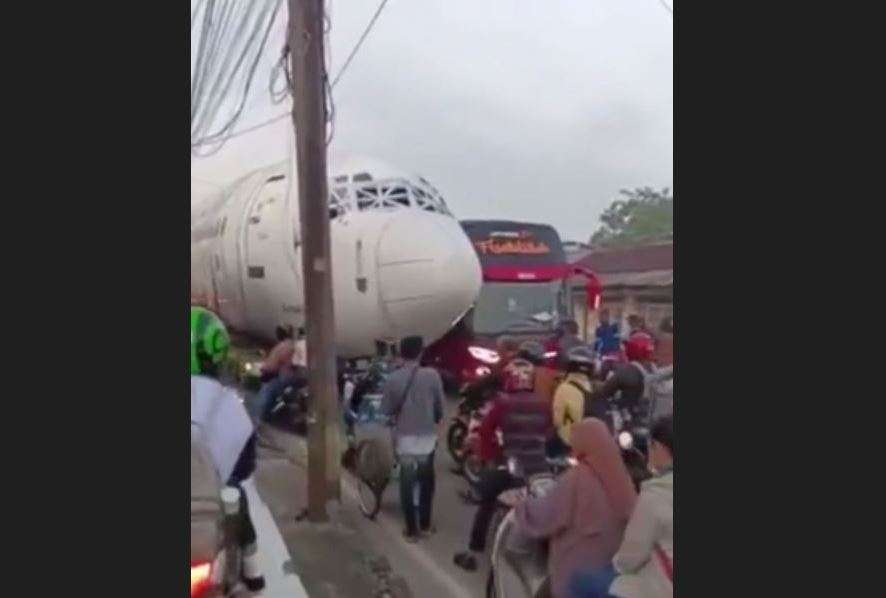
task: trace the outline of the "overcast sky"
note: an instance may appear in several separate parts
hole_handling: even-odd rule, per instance
[[[673,156],[673,83],[672,18],[657,0],[389,0],[374,28],[333,93],[336,131],[330,150],[371,156],[426,177],[439,189],[458,218],[509,218],[552,223],[564,238],[586,241],[597,226],[599,216],[621,188],[649,185],[655,187],[672,186]],[[194,194],[286,156],[291,125],[285,120],[231,141],[212,158],[191,158]],[[331,4],[331,78],[336,74],[378,5],[379,0],[333,0]],[[258,73],[246,115],[236,128],[241,129],[286,111],[288,104],[272,106],[267,92],[270,68],[283,44],[286,10],[281,10],[268,55]]]

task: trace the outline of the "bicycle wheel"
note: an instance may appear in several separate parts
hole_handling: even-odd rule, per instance
[[[360,511],[365,517],[371,520],[375,518],[380,509],[381,497],[381,492],[379,492],[367,482],[360,480],[358,484],[358,495]]]

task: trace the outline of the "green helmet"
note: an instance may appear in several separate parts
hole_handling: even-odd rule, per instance
[[[191,345],[190,358],[190,375],[216,375],[220,366],[226,358],[230,344],[230,338],[225,326],[219,317],[211,311],[201,307],[192,306],[190,314],[190,341]]]

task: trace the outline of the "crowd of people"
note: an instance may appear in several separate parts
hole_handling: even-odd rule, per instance
[[[479,428],[481,457],[489,466],[482,471],[478,489],[479,499],[466,548],[454,555],[454,564],[472,572],[485,549],[498,496],[504,491],[521,486],[527,476],[550,469],[551,458],[570,456],[577,462],[558,477],[554,488],[543,497],[525,499],[515,510],[517,526],[524,535],[548,540],[551,589],[554,598],[603,597],[655,597],[672,595],[673,557],[673,471],[674,467],[673,394],[665,385],[673,379],[673,321],[667,318],[653,336],[640,317],[629,318],[629,330],[624,336],[603,309],[592,345],[579,338],[576,322],[566,322],[547,343],[499,338],[499,360],[488,375],[473,384],[466,393],[477,409],[485,400],[492,403]],[[400,340],[398,367],[393,370],[387,355],[372,362],[374,370],[385,371],[380,411],[392,420],[394,451],[400,467],[399,481],[405,540],[413,543],[434,532],[433,509],[435,486],[434,458],[443,419],[444,389],[439,371],[421,365],[423,338],[412,336]],[[192,310],[192,431],[214,448],[221,477],[236,488],[255,466],[255,431],[238,399],[221,391],[214,377],[228,347],[223,325],[211,312]],[[266,417],[275,394],[295,379],[307,377],[303,331],[278,328],[278,342],[262,365],[262,390],[251,414],[256,422]],[[626,467],[605,410],[608,398],[615,396],[650,424],[648,464],[653,477],[643,482],[639,492]],[[231,429],[243,430],[239,435],[212,438],[213,429],[200,426],[198,414],[219,400],[230,408]],[[255,534],[245,508],[242,543],[247,556],[255,553]],[[243,571],[249,587],[259,588],[264,580],[252,564]],[[520,476],[498,465],[507,459],[518,463]]]
[[[550,469],[551,458],[571,454],[579,463],[560,477],[551,493],[542,498],[525,500],[516,510],[519,529],[530,537],[550,540],[549,566],[553,596],[574,598],[603,596],[652,597],[672,595],[673,546],[672,497],[674,452],[672,391],[658,392],[651,402],[649,388],[673,377],[673,321],[664,321],[657,339],[652,337],[641,318],[631,318],[625,341],[604,312],[592,347],[580,340],[575,322],[566,322],[556,337],[544,343],[501,338],[498,343],[499,363],[464,393],[477,409],[485,398],[493,402],[480,427],[480,457],[490,465],[481,474],[478,503],[466,549],[454,555],[455,564],[469,571],[476,570],[478,558],[485,550],[497,499],[502,492],[522,485],[526,476]],[[437,370],[420,366],[421,338],[411,337],[400,343],[404,364],[390,376],[383,390],[383,411],[394,420],[397,453],[401,463],[400,494],[405,521],[404,536],[411,543],[433,532],[434,456],[442,414],[443,386]],[[620,401],[651,422],[648,464],[654,475],[644,482],[638,495],[603,411],[607,399],[620,392]],[[513,459],[519,464],[520,477],[492,464]],[[413,492],[418,483],[420,496],[417,516]],[[602,367],[600,357],[617,356]]]

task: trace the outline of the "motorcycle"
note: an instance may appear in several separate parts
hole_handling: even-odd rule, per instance
[[[307,421],[310,398],[307,379],[298,379],[294,383],[287,385],[279,395],[273,399],[272,406],[268,413],[267,421],[285,425],[305,426]]]
[[[514,507],[528,497],[543,497],[554,487],[558,475],[576,463],[572,458],[548,460],[552,467],[551,471],[523,477],[514,459],[508,459],[508,469],[512,475],[526,480],[522,486],[502,493],[498,498],[499,510],[492,526],[494,537],[490,570],[486,586],[486,598],[542,598],[550,595],[550,583],[547,567],[547,542],[529,539],[518,532],[515,522]]]
[[[622,405],[616,400],[610,400],[607,408],[606,419],[620,448],[623,461],[638,493],[642,482],[652,477],[648,467],[649,428],[644,425],[641,417],[631,409]]]

